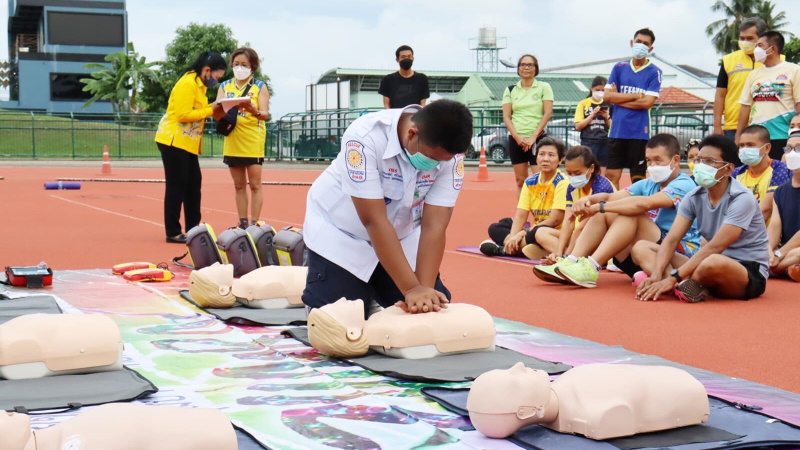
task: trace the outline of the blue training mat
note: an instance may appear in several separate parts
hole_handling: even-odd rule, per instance
[[[601,450],[634,449],[645,449],[658,450],[666,448],[685,450],[738,449],[780,445],[800,445],[800,428],[782,422],[759,413],[739,409],[726,402],[709,396],[710,411],[709,420],[706,424],[679,429],[603,441],[596,441],[581,436],[560,433],[537,425],[525,427],[507,439],[525,449],[548,450],[572,449]],[[469,417],[466,407],[469,388],[458,389],[430,387],[422,388],[423,395],[458,415]],[[724,440],[707,440],[721,435]],[[677,445],[673,442],[691,442]]]

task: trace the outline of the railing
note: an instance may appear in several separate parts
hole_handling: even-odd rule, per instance
[[[46,113],[0,111],[0,158],[52,158],[67,159],[100,158],[103,146],[107,144],[111,157],[119,159],[160,158],[154,139],[161,114],[128,114]],[[265,158],[277,160],[331,160],[339,153],[341,137],[347,127],[357,118],[375,109],[348,109],[287,114],[268,126]],[[508,133],[502,121],[500,109],[472,109],[474,120],[474,136],[471,147],[467,152],[467,159],[478,159],[480,146],[486,149],[488,159],[500,164],[508,159]],[[693,113],[659,110],[652,113],[653,133],[666,132],[676,135],[683,147],[690,139],[703,137],[711,132],[711,111]],[[547,127],[548,134],[564,141],[567,147],[580,144],[580,134],[574,128],[574,110],[556,110]],[[214,122],[209,119],[206,123],[202,157],[222,157],[224,137],[214,134]]]

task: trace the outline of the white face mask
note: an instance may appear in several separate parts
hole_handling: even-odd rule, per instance
[[[753,54],[754,56],[755,61],[762,63],[766,60],[767,56],[767,51],[760,47],[756,47]]]
[[[592,99],[596,102],[600,102],[603,100],[604,96],[604,91],[600,90],[602,91],[592,91]]]
[[[234,66],[232,69],[234,75],[237,80],[241,81],[246,79],[250,77],[252,71],[248,68],[243,66]]]
[[[800,153],[792,151],[785,155],[785,161],[788,168],[793,171],[800,169]]]
[[[647,171],[652,181],[658,183],[662,183],[667,180],[672,173],[673,169],[669,163],[668,165],[664,166],[658,165],[648,166]]]
[[[794,133],[800,132],[800,128],[790,128],[789,130],[789,134],[790,136]]]

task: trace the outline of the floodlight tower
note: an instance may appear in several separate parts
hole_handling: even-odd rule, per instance
[[[476,52],[476,72],[499,72],[499,50],[506,48],[506,37],[497,38],[496,27],[480,27],[478,38],[471,38],[469,42],[471,50]]]

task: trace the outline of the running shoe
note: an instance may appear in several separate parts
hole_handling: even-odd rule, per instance
[[[479,248],[482,253],[488,256],[507,256],[505,252],[503,247],[497,244],[491,240],[486,240],[481,243]]]
[[[613,272],[622,272],[622,270],[617,267],[614,263],[613,258],[609,260],[606,267],[606,270]]]
[[[675,294],[679,300],[689,303],[697,303],[706,300],[709,294],[708,290],[695,280],[691,279],[687,279],[678,284],[675,290]]]
[[[566,264],[574,264],[566,258],[557,258],[556,263],[551,265],[535,265],[533,268],[533,274],[543,281],[551,283],[570,284],[560,275],[555,270],[558,266]]]
[[[796,264],[791,266],[787,269],[787,274],[793,281],[800,282],[800,264]]]
[[[555,272],[557,273],[567,281],[572,284],[586,288],[595,288],[599,277],[599,273],[589,259],[585,257],[580,257],[576,263],[562,265],[555,268]]]

